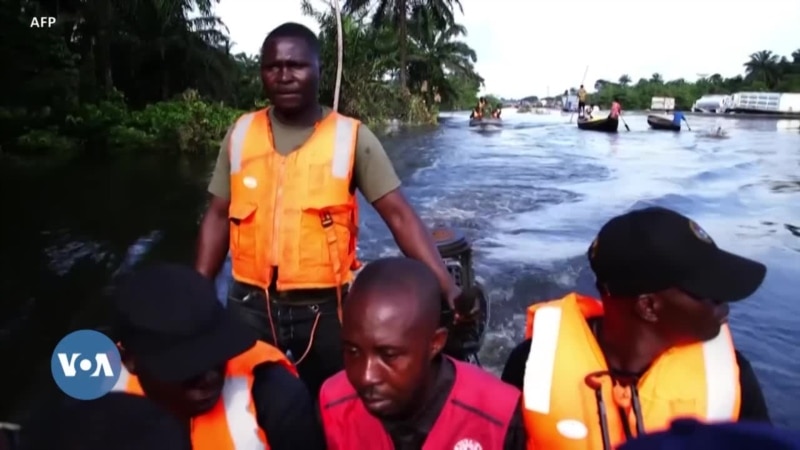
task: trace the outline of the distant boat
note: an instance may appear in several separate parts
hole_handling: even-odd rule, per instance
[[[675,131],[677,132],[681,131],[681,126],[673,123],[671,118],[655,115],[648,115],[647,122],[650,127],[655,130]]]
[[[616,133],[618,130],[619,120],[606,117],[586,120],[588,119],[580,118],[578,119],[577,124],[578,128],[582,130],[603,132],[610,133]]]
[[[486,118],[482,119],[470,119],[469,124],[470,127],[486,127],[490,126],[501,127],[502,125],[502,119],[490,118]]]

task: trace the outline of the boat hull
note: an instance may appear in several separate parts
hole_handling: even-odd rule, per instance
[[[649,115],[647,118],[647,122],[650,127],[654,130],[672,131],[677,132],[681,131],[681,126],[673,123],[671,119],[665,117],[653,115]]]
[[[489,119],[470,119],[469,124],[470,127],[477,127],[498,126],[496,127],[502,126],[502,119],[487,118]]]
[[[618,131],[619,119],[605,118],[595,119],[591,120],[579,119],[577,123],[579,129],[589,131],[594,131],[610,133],[615,133]]]

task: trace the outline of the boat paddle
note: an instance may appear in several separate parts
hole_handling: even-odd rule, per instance
[[[627,131],[629,132],[631,131],[628,125],[625,121],[623,117],[620,114],[619,118],[623,123]]]
[[[686,123],[688,131],[692,131],[690,126],[687,120],[684,117],[684,122]]]

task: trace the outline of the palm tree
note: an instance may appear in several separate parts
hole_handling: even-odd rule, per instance
[[[404,88],[408,88],[408,27],[409,15],[415,7],[426,7],[430,12],[430,19],[441,29],[454,22],[454,9],[456,5],[463,14],[463,7],[460,0],[345,0],[344,9],[349,12],[356,12],[374,8],[374,12],[372,16],[372,24],[374,28],[390,25],[396,29],[398,34],[398,44],[400,68],[399,73],[399,84]]]
[[[649,82],[655,84],[663,84],[663,77],[658,73],[653,73]]]
[[[764,83],[768,89],[773,89],[778,81],[779,75],[778,68],[780,60],[779,56],[768,50],[764,50],[750,54],[750,60],[744,63],[746,78],[749,81],[760,81]]]
[[[158,93],[156,98],[161,100],[168,99],[173,93],[173,76],[177,76],[181,66],[191,61],[193,67],[212,75],[224,72],[221,49],[227,49],[229,41],[226,33],[227,29],[220,19],[212,13],[212,0],[134,0],[119,3],[121,19],[120,28],[120,42],[136,50],[132,55],[138,66],[153,66],[154,72],[158,74]],[[189,18],[189,14],[196,14],[194,18]]]
[[[629,75],[625,74],[623,74],[619,79],[618,81],[620,85],[625,86],[629,85],[631,83],[631,79]]]
[[[462,76],[467,79],[482,80],[474,69],[474,64],[477,60],[476,52],[465,43],[455,39],[461,36],[466,36],[466,30],[462,25],[455,23],[449,24],[443,29],[438,29],[431,10],[421,6],[416,6],[413,11],[410,19],[409,28],[412,48],[408,56],[409,64],[409,84],[424,93],[428,101],[450,101],[456,95],[456,91],[448,79],[448,75]]]
[[[608,81],[603,79],[599,79],[598,81],[597,79],[594,85],[594,89],[599,92],[604,87],[611,83]]]
[[[343,60],[343,76],[341,82],[341,95],[339,109],[342,113],[368,121],[372,118],[364,116],[364,111],[373,110],[375,105],[391,103],[392,98],[388,84],[384,80],[385,76],[397,66],[397,35],[392,29],[367,27],[361,23],[361,15],[345,11],[342,16]],[[305,15],[315,18],[320,23],[321,60],[326,61],[336,61],[337,43],[337,29],[334,9],[331,5],[326,11],[316,11],[308,0],[302,0],[302,10]],[[326,104],[332,104],[335,84],[336,64],[321,66],[320,101]]]

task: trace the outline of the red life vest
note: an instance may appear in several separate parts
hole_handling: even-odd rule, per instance
[[[423,450],[441,450],[445,449],[468,450],[502,450],[511,418],[520,401],[520,390],[506,384],[479,368],[472,365],[453,360],[455,367],[455,379],[453,387],[423,446]],[[328,450],[363,450],[367,444],[370,450],[394,450],[392,440],[379,421],[366,410],[343,370],[327,380],[320,390],[320,404]]]

